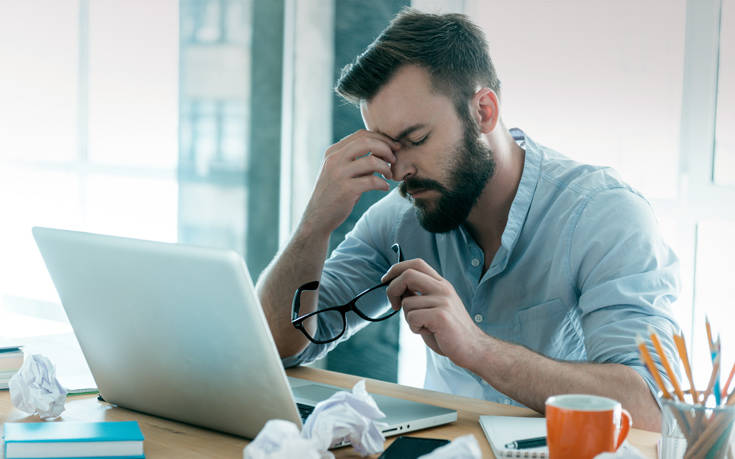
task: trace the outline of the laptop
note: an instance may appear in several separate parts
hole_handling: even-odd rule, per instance
[[[101,395],[105,401],[130,409],[253,439],[269,419],[285,419],[302,426],[302,418],[297,402],[307,410],[342,388],[286,376],[282,363],[244,261],[240,255],[231,251],[47,228],[34,227],[33,234]],[[390,436],[456,421],[456,411],[430,405],[379,395],[372,395],[386,416],[384,434]]]

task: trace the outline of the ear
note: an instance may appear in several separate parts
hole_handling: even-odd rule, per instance
[[[497,95],[492,89],[486,88],[482,88],[473,95],[471,106],[472,116],[475,118],[482,133],[488,133],[494,130],[499,120],[499,111],[500,107]]]

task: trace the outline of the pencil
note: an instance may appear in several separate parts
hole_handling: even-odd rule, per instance
[[[691,366],[689,360],[683,333],[681,335],[677,334],[674,334],[673,338],[678,351],[679,355],[684,367],[686,375],[689,381],[692,398],[694,404],[698,404],[698,395],[695,386],[692,373]]]
[[[718,355],[715,359],[713,363],[713,367],[710,379],[706,390],[703,396],[702,403],[704,405],[706,405],[707,398],[711,395],[714,388],[716,378],[719,372],[720,362],[720,356]]]
[[[641,354],[641,356],[646,366],[647,366],[655,381],[663,393],[663,398],[669,399],[673,398],[667,389],[655,365],[643,339],[640,335],[636,335],[636,342]]]
[[[720,383],[719,378],[720,380],[720,373],[719,368],[716,377],[714,387],[714,393],[717,407],[721,402]],[[714,349],[717,357],[721,356],[721,342],[720,337],[718,332],[718,336],[715,346],[714,344]],[[714,355],[713,353],[713,358],[715,358]]]
[[[713,417],[705,428],[704,431],[699,434],[696,442],[692,445],[687,445],[687,448],[685,458],[695,458],[710,457],[710,453],[714,453],[717,448],[715,447],[717,439],[721,437],[722,433],[727,430],[729,422],[727,418],[715,418]]]
[[[729,389],[730,384],[732,381],[735,374],[735,363],[734,361],[733,366],[725,383],[722,390],[721,394],[721,398],[725,398]]]
[[[657,334],[653,328],[649,326],[648,330],[655,349],[668,376],[676,394],[680,401],[685,402],[684,395],[681,389],[677,378],[665,354]]]
[[[705,314],[705,321],[706,331],[710,353],[713,364],[715,360],[718,355],[716,346],[712,336],[711,326],[707,316]],[[719,383],[718,380],[719,374],[713,375],[715,379],[713,389],[715,393],[716,404],[719,405],[720,399]],[[704,401],[703,399],[703,404],[706,403],[706,397]]]

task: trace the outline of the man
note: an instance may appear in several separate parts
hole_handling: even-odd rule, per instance
[[[345,313],[321,313],[303,322],[303,331],[291,324],[291,299],[300,286],[313,282],[298,294],[298,315],[347,303],[359,292],[381,282],[389,282],[382,298],[401,311],[413,332],[421,335],[428,348],[426,388],[510,404],[522,404],[543,413],[546,397],[562,393],[595,393],[617,399],[632,413],[636,427],[657,430],[661,426],[653,379],[636,353],[635,336],[653,327],[659,334],[670,357],[674,355],[671,334],[678,330],[668,308],[678,293],[678,261],[661,239],[650,204],[609,169],[578,164],[536,143],[520,130],[507,130],[501,120],[500,87],[482,32],[462,15],[432,15],[405,9],[355,62],[344,69],[336,91],[360,107],[366,128],[329,147],[310,201],[294,235],[258,282],[259,295],[285,366],[317,359],[370,321],[387,315],[378,300]],[[401,185],[370,208],[325,263],[329,235],[345,220],[363,191],[390,189],[378,174]],[[398,262],[391,247],[397,243],[406,261]],[[311,294],[319,281],[318,298]]]

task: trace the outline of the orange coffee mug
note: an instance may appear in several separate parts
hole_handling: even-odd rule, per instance
[[[547,441],[550,459],[590,459],[603,452],[615,452],[627,437],[632,424],[632,419],[628,411],[622,408],[621,404],[613,399],[594,395],[574,394],[566,394],[549,397],[545,402],[546,410]]]

